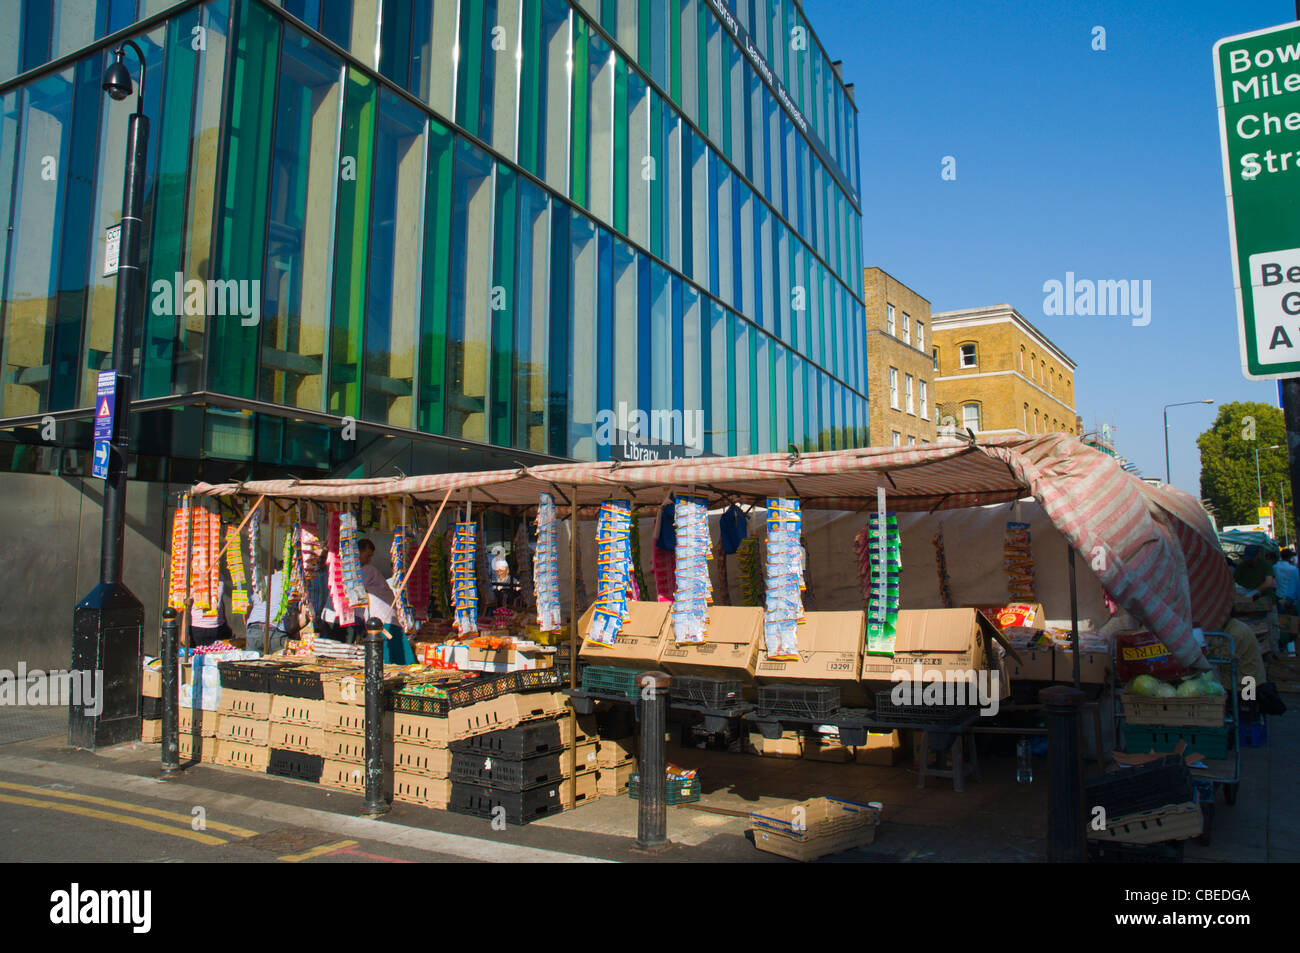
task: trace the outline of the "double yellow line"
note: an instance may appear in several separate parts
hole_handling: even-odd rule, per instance
[[[0,793],[0,802],[49,810],[117,823],[186,839],[202,844],[223,845],[231,841],[205,831],[215,831],[229,835],[234,838],[247,838],[256,835],[256,831],[205,819],[202,832],[192,829],[193,816],[89,795],[0,781],[0,789],[41,796],[39,798]],[[182,824],[182,829],[145,818],[157,818]],[[100,807],[114,808],[144,817],[139,817],[100,809]]]

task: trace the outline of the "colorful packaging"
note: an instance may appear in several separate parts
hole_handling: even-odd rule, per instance
[[[533,564],[533,573],[538,625],[543,632],[553,632],[561,630],[563,624],[559,592],[559,578],[558,525],[554,502],[550,494],[541,492],[536,520],[537,532],[537,544]]]
[[[674,526],[676,538],[674,577],[675,586],[672,611],[675,640],[678,644],[704,643],[709,619],[708,606],[713,599],[709,563],[712,558],[711,541],[707,519],[707,499],[678,495],[674,507]]]
[[[768,498],[767,503],[767,551],[764,629],[768,660],[798,660],[797,630],[804,617],[802,598],[804,568],[801,541],[801,513],[799,500],[792,498]]]

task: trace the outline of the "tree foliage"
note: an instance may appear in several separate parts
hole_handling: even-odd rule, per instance
[[[1279,504],[1279,484],[1283,484],[1288,520],[1292,517],[1284,416],[1280,409],[1265,403],[1251,402],[1232,402],[1221,406],[1215,421],[1196,441],[1201,455],[1201,495],[1213,507],[1219,526],[1256,523],[1260,484],[1265,505],[1271,500]],[[1256,448],[1258,455],[1260,481],[1256,480]],[[1280,528],[1281,513],[1280,505],[1277,514]]]

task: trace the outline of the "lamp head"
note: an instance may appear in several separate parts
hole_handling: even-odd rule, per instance
[[[124,50],[120,48],[115,51],[115,60],[105,71],[101,88],[115,101],[120,101],[125,99],[133,93],[133,85],[130,74],[124,64]]]

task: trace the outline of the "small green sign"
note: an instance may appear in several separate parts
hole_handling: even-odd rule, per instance
[[[1234,266],[1243,374],[1255,380],[1300,376],[1300,23],[1291,23],[1219,40],[1213,49],[1232,259]]]

